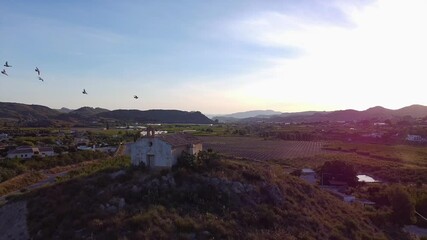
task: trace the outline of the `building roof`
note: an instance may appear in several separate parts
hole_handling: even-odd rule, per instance
[[[186,133],[175,133],[177,134],[173,134],[159,135],[155,137],[167,143],[168,143],[174,147],[187,145],[192,144],[197,144],[202,142],[200,139],[190,134]]]
[[[315,171],[311,169],[307,168],[303,168],[302,171],[302,173],[308,174],[311,173],[315,173]]]
[[[38,147],[24,146],[20,146],[13,150],[11,150],[7,153],[10,154],[32,154],[36,152],[45,152],[54,151],[52,147]]]
[[[33,149],[31,148],[27,148],[23,149],[17,149],[9,151],[8,154],[26,154],[31,153],[31,154],[33,153]]]
[[[40,152],[47,152],[52,151],[53,152],[54,151],[52,147],[40,147],[38,148]]]
[[[32,149],[33,147],[28,145],[22,145],[24,146],[19,146],[15,149]]]

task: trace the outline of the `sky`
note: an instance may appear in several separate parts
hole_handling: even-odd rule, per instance
[[[73,109],[86,106],[114,109],[177,109],[189,111],[200,111],[206,114],[220,114],[261,109],[291,112],[315,110],[324,111],[343,109],[363,110],[375,106],[396,109],[414,104],[426,105],[427,65],[427,1],[421,0],[267,0],[221,0],[209,1],[187,0],[180,1],[84,0],[52,0],[38,1],[2,0],[0,20],[0,63],[7,61],[12,67],[5,69],[10,76],[0,75],[0,102],[14,102],[45,105],[54,108],[66,107]],[[35,67],[39,67],[44,83],[38,80]],[[89,95],[81,94],[85,88]]]

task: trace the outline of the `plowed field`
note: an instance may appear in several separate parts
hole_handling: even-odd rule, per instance
[[[212,149],[226,155],[257,160],[272,160],[314,156],[319,154],[326,153],[322,148],[323,142],[301,141],[266,140],[261,138],[243,137],[200,137],[203,141],[203,149]]]

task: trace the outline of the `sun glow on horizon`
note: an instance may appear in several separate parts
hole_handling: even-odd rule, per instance
[[[242,84],[229,93],[250,106],[288,111],[353,109],[362,110],[379,105],[389,108],[395,109],[414,104],[427,104],[423,87],[427,85],[427,69],[423,65],[427,59],[427,28],[423,28],[427,18],[423,10],[427,9],[427,1],[411,1],[403,6],[400,1],[380,1],[360,9],[346,9],[354,26],[349,28],[338,26],[321,26],[310,23],[299,23],[295,19],[275,13],[264,13],[251,20],[244,20],[236,23],[240,32],[235,33],[258,44],[280,47],[294,46],[304,50],[304,54],[296,59],[276,59],[274,66],[237,77]],[[291,30],[279,28],[282,26],[293,25]]]

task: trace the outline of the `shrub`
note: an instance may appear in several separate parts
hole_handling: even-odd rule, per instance
[[[181,156],[177,159],[177,167],[180,168],[189,168],[187,169],[195,168],[196,164],[196,156],[188,153],[186,152],[182,152]]]
[[[396,185],[389,188],[388,193],[389,200],[391,204],[392,210],[392,218],[395,223],[400,225],[409,224],[413,223],[415,219],[414,213],[415,209],[414,203],[409,194],[402,186],[396,186]]]

